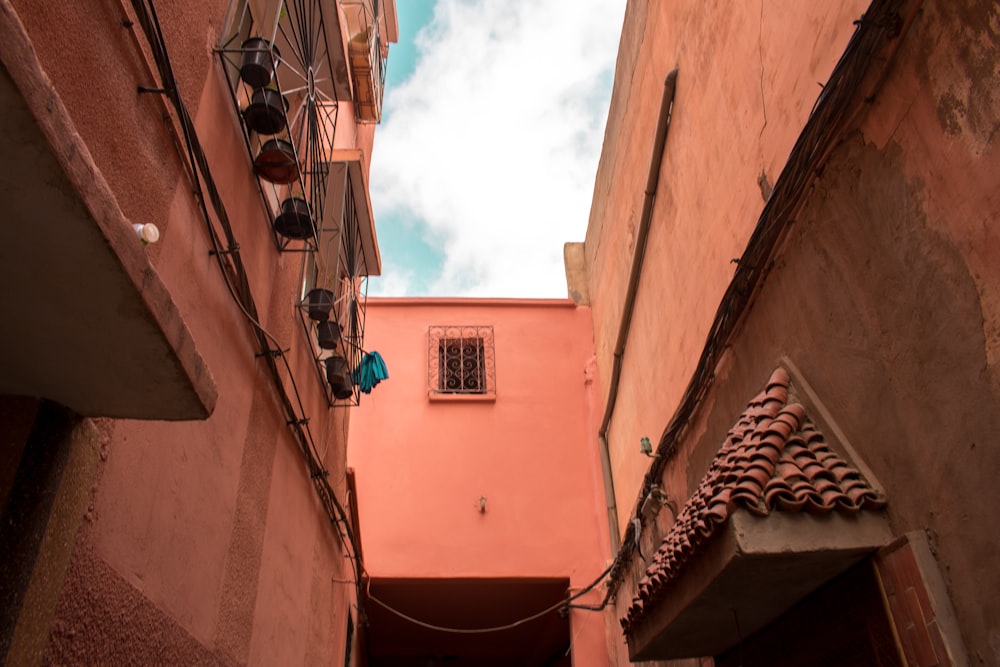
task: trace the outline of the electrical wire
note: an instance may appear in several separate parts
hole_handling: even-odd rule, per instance
[[[898,14],[903,0],[874,0],[868,12],[855,22],[855,31],[822,90],[751,235],[743,254],[737,261],[737,269],[721,300],[697,365],[676,411],[661,436],[654,459],[644,478],[635,506],[635,517],[639,516],[642,501],[662,475],[665,465],[677,451],[681,436],[711,387],[720,356],[730,344],[750,307],[754,296],[769,272],[774,254],[802,203],[809,186],[821,171],[823,164],[862,105],[857,105],[856,95],[875,61],[881,63],[883,77],[889,62],[880,53],[886,43],[899,37],[905,24]],[[608,604],[622,580],[635,548],[635,527],[630,521],[614,561],[607,592],[602,608]]]
[[[288,418],[287,422],[304,456],[310,478],[332,524],[343,542],[350,547],[349,555],[354,569],[359,609],[359,616],[363,618],[361,581],[364,570],[359,548],[347,514],[331,486],[309,426],[309,422],[293,371],[276,338],[260,324],[247,273],[238,252],[239,246],[190,116],[177,88],[162,32],[152,0],[130,0],[149,45],[165,91],[175,108],[183,137],[197,202],[225,284],[234,302],[249,323],[262,350],[260,356],[268,367],[280,403]],[[205,189],[227,242],[228,250],[222,251],[219,237],[205,203]],[[293,392],[298,409],[294,406],[281,378],[276,358],[281,359]]]
[[[485,634],[506,631],[540,618],[558,609],[564,605],[566,601],[561,601],[543,610],[532,615],[504,625],[482,628],[458,628],[435,625],[415,618],[390,606],[369,593],[368,599],[393,614],[418,626],[437,631],[456,634]]]
[[[507,624],[483,628],[459,628],[436,625],[416,618],[394,608],[371,594],[370,590],[364,591],[367,599],[377,604],[393,614],[418,626],[438,631],[457,634],[486,634],[508,630],[537,619],[557,609],[562,616],[571,609],[575,609],[587,611],[601,611],[604,607],[591,607],[583,605],[571,605],[572,601],[579,598],[593,590],[612,570],[614,563],[612,563],[590,584],[577,592],[541,611]]]
[[[507,624],[483,628],[457,628],[438,625],[423,621],[394,608],[371,594],[370,590],[366,589],[365,594],[366,598],[399,617],[421,627],[438,631],[457,634],[486,634],[508,630],[537,619],[557,609],[562,616],[572,609],[588,611],[601,611],[604,607],[590,607],[582,605],[571,605],[572,601],[579,598],[588,593],[604,580],[614,567],[613,562],[587,586],[577,592],[541,611]],[[370,589],[370,576],[368,580]]]

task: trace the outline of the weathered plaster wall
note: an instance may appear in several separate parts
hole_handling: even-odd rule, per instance
[[[672,122],[666,145],[641,281],[623,368],[621,389],[609,434],[621,530],[625,528],[649,460],[639,454],[640,437],[657,440],[691,376],[719,300],[734,271],[731,259],[739,256],[763,206],[761,175],[773,185],[811,108],[867,3],[796,3],[767,1],[758,3],[630,2],[627,8],[611,106],[586,240],[587,260],[602,397],[607,397],[613,349],[617,336],[665,75],[674,68],[679,70]]]
[[[71,114],[72,120],[113,190],[118,194],[119,205],[127,217],[139,222],[153,221],[164,224],[182,164],[172,148],[172,137],[163,118],[166,107],[160,95],[136,93],[138,85],[156,87],[161,85],[135,47],[142,40],[140,26],[125,27],[121,22],[133,19],[128,2],[107,2],[88,7],[77,3],[44,3],[16,0],[12,3],[30,35],[39,58]],[[198,5],[158,7],[163,28],[171,44],[171,59],[180,89],[195,117],[203,83],[217,60],[211,50],[222,31],[227,1],[216,0]]]
[[[366,345],[384,356],[391,376],[362,401],[352,420],[349,462],[356,471],[366,567],[372,577],[481,578],[567,577],[575,589],[589,584],[606,566],[607,540],[600,466],[594,446],[595,418],[590,310],[568,302],[529,302],[486,300],[405,300],[371,299],[368,305]],[[431,402],[428,397],[428,326],[449,324],[494,326],[497,391],[495,402]],[[574,665],[606,665],[603,620],[600,615],[572,612]],[[599,601],[600,590],[585,599],[589,605]],[[486,496],[486,513],[479,513],[479,497]]]
[[[926,2],[901,46],[884,85],[856,130],[835,150],[808,198],[728,355],[717,370],[714,388],[663,475],[668,493],[682,503],[702,476],[737,415],[783,359],[790,358],[830,419],[826,433],[840,432],[886,492],[893,532],[926,531],[951,598],[971,664],[1000,665],[1000,609],[993,593],[1000,585],[995,518],[1000,508],[992,489],[1000,461],[1000,387],[998,383],[997,330],[1000,278],[997,267],[1000,235],[994,222],[1000,213],[994,178],[1000,171],[1000,151],[995,140],[1000,114],[996,91],[1000,56],[997,7],[990,2],[965,2],[955,6]],[[669,513],[663,513],[660,532],[669,526]]]
[[[231,297],[216,262],[176,141],[172,109],[160,94],[137,94],[137,85],[160,86],[129,3],[42,3],[15,1],[16,8],[59,95],[127,217],[136,222],[153,222],[162,230],[160,243],[146,248],[219,385],[218,407],[207,421],[182,423],[116,421],[93,486],[86,526],[78,536],[60,601],[48,661],[101,662],[146,655],[140,662],[290,664],[339,662],[343,655],[345,615],[351,600],[351,589],[329,578],[347,579],[343,548],[316,497],[296,443],[292,438],[249,325]],[[306,414],[339,496],[345,498],[346,411],[330,411],[296,314],[302,254],[279,254],[272,238],[218,57],[215,53],[229,2],[219,0],[209,3],[157,3],[157,9],[179,88],[193,118],[238,239],[263,326],[287,349]]]

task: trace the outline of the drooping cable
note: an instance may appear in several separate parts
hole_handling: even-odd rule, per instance
[[[438,625],[423,621],[394,608],[366,591],[366,597],[391,613],[418,626],[438,631],[457,634],[485,634],[503,631],[517,627],[557,610],[561,616],[566,614],[573,609],[585,611],[602,611],[605,605],[593,606],[572,604],[573,601],[587,594],[599,585],[608,575],[614,566],[613,562],[587,586],[557,603],[550,606],[541,611],[526,617],[502,625],[480,628],[458,628]]]
[[[565,605],[565,601],[561,601],[529,616],[504,625],[481,628],[459,628],[436,625],[413,617],[392,607],[369,593],[368,599],[395,615],[418,626],[442,632],[456,634],[487,634],[509,630],[542,617],[556,610]]]

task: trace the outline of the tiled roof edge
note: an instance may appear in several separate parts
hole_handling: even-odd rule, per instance
[[[860,472],[828,447],[822,434],[809,419],[801,403],[788,403],[790,380],[787,371],[779,367],[772,374],[764,390],[751,401],[731,429],[708,470],[664,537],[639,583],[637,592],[621,623],[626,632],[642,619],[664,594],[669,586],[718,531],[737,508],[765,517],[772,512],[842,513],[851,514],[866,510],[877,511],[885,507],[886,499],[866,481]]]

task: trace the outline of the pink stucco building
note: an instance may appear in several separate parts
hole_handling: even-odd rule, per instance
[[[585,239],[566,246],[568,300],[365,299],[366,280],[382,268],[367,182],[389,46],[397,37],[394,1],[267,0],[47,2],[0,0],[0,204],[0,343],[0,660],[5,664],[349,665],[831,665],[1000,665],[995,476],[1000,468],[1000,205],[996,184],[1000,168],[1000,13],[987,0],[863,0],[835,3],[627,2],[610,110]],[[391,377],[366,396],[351,373],[370,350],[385,357]]]
[[[0,3],[0,125],[9,139],[0,168],[3,270],[0,376],[0,503],[4,507],[0,533],[0,662],[6,665],[61,664],[351,664],[358,659],[356,586],[339,582],[360,579],[345,474],[347,408],[358,400],[332,366],[356,364],[362,345],[365,279],[381,270],[366,181],[389,46],[396,38],[395,2],[242,0],[49,3],[14,0]]]
[[[603,616],[561,606],[566,597],[583,592],[607,567],[607,524],[601,499],[601,468],[591,439],[598,420],[590,309],[565,300],[411,299],[369,299],[366,344],[384,357],[391,373],[352,414],[349,461],[356,474],[362,545],[368,579],[366,605],[369,616],[370,665],[450,664],[461,665],[607,665]],[[581,594],[575,603],[590,606],[601,601],[600,588]],[[514,624],[537,615],[533,620],[506,630],[467,634]],[[418,626],[397,614],[406,615],[447,631]]]
[[[989,2],[663,3],[628,2],[603,152],[585,244],[575,247],[576,293],[590,297],[603,417],[598,439],[614,484],[609,505],[617,564],[609,580],[614,660],[700,660],[722,665],[999,665],[997,586],[994,475],[1000,469],[997,343],[1000,276],[997,197],[1000,60],[997,5]],[[641,437],[649,437],[652,459],[640,450]]]
[[[568,480],[562,463],[536,458],[519,475],[507,469],[488,441],[559,445],[544,429],[580,409],[563,390],[560,409],[539,422],[537,408],[554,397],[548,380],[565,356],[544,354],[532,340],[518,346],[517,357],[532,359],[529,374],[547,379],[534,400],[502,402],[508,389],[497,332],[497,395],[444,403],[435,392],[441,353],[433,326],[505,323],[512,312],[501,303],[398,301],[376,306],[379,343],[400,357],[402,386],[361,406],[352,443],[372,597],[412,617],[392,627],[434,618],[433,589],[450,602],[511,564],[509,553],[531,554],[532,531],[505,534],[492,518],[491,473],[526,479],[505,492],[534,507],[532,526],[563,506],[598,513],[607,527],[612,568],[581,617],[604,617],[607,642],[601,656],[571,650],[573,661],[683,665],[1000,665],[997,645],[995,500],[990,481],[999,468],[996,331],[998,294],[995,180],[1000,109],[995,96],[1000,56],[995,5],[974,0],[952,5],[895,0],[826,4],[657,3],[635,0],[627,5],[606,134],[585,242],[566,247],[569,292],[581,313],[589,311],[596,376],[582,401],[590,415],[576,456],[602,465],[598,498],[534,495]],[[446,632],[424,628],[408,650],[470,662],[471,650]],[[460,615],[430,624],[471,629],[502,621]],[[551,555],[519,563],[520,576],[531,577]],[[576,552],[575,534],[562,537],[562,552]],[[477,518],[475,498],[485,496],[487,512]]]

